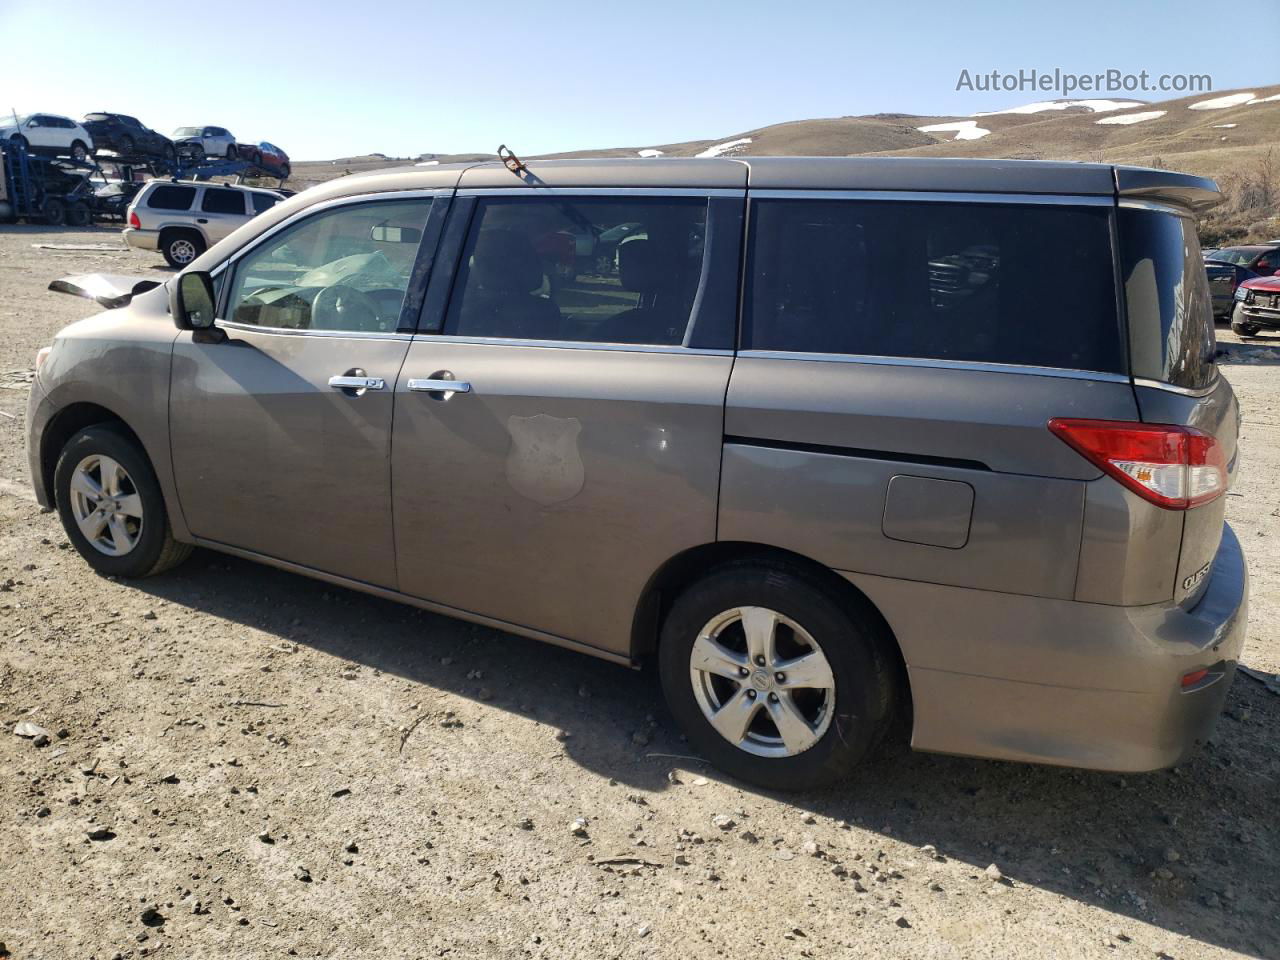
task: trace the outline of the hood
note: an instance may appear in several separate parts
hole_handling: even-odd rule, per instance
[[[48,289],[52,291],[66,293],[89,299],[108,309],[114,309],[125,306],[136,296],[161,285],[162,281],[143,277],[109,274],[85,274],[61,278],[51,282]]]
[[[1244,289],[1263,290],[1270,292],[1275,292],[1280,291],[1280,276],[1272,276],[1268,277],[1256,277],[1242,282],[1239,286]]]

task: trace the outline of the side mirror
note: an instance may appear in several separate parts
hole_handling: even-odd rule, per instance
[[[211,276],[203,271],[182,273],[170,287],[170,310],[175,326],[182,330],[208,330],[214,326],[216,304]]]

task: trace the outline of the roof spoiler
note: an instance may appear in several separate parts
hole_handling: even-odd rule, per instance
[[[54,280],[49,285],[48,290],[74,295],[92,300],[107,309],[115,309],[128,305],[134,297],[161,285],[159,280],[130,276],[100,273],[70,276]]]
[[[1223,197],[1215,181],[1208,178],[1150,168],[1118,166],[1114,168],[1117,193],[1120,199],[1137,199],[1168,203],[1186,208],[1196,214],[1200,214],[1222,201]]]

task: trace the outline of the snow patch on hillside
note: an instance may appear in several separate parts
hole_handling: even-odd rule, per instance
[[[1059,100],[1035,102],[1004,110],[975,113],[975,117],[993,116],[1007,114],[1034,114],[1049,111],[1060,111],[1075,107],[1080,107],[1096,113],[1125,109],[1144,105],[1138,101],[1124,101],[1105,99],[1081,99],[1079,100]]]
[[[1224,109],[1255,101],[1255,94],[1251,92],[1233,94],[1194,103],[1189,105],[1188,109],[1195,110],[1205,110]]]
[[[930,133],[939,132],[956,132],[952,140],[977,140],[987,135],[992,131],[978,126],[976,120],[960,120],[923,126],[916,128],[922,132]]]
[[[1232,129],[1237,127],[1239,125],[1236,123],[1224,123],[1220,124],[1214,124],[1213,127],[1215,128]]]
[[[1107,117],[1095,121],[1096,124],[1101,125],[1121,124],[1125,125],[1137,123],[1158,118],[1165,115],[1168,111],[1162,110],[1125,114]]]
[[[1253,104],[1280,101],[1280,93],[1263,98],[1256,98],[1248,100],[1248,104]]]
[[[747,137],[712,146],[697,154],[696,157],[701,158],[713,158],[727,155],[748,144],[752,143],[752,138]]]
[[[656,158],[664,155],[664,151],[652,148],[638,150],[638,156],[642,158]]]

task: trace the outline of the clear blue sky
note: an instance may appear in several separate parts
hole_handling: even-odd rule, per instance
[[[1276,59],[1240,53],[1251,27],[1222,19],[1224,10],[1201,2],[1057,2],[1023,6],[981,1],[861,3],[823,0],[733,0],[729,2],[531,0],[467,3],[415,0],[215,4],[147,3],[69,5],[51,0],[0,0],[0,108],[80,115],[93,110],[123,111],[168,134],[177,125],[209,123],[227,126],[240,140],[278,142],[296,159],[320,159],[378,151],[393,155],[491,150],[504,141],[523,154],[607,146],[637,146],[718,137],[785,120],[884,112],[958,115],[1050,98],[1055,94],[956,92],[959,73],[1056,67],[1079,73],[1106,70],[1211,74],[1215,90],[1280,83]],[[1136,99],[1164,99],[1178,95],[1149,93]]]

